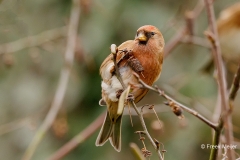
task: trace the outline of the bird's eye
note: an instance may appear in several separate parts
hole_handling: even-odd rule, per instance
[[[154,34],[155,36],[155,32],[151,32],[152,37]]]

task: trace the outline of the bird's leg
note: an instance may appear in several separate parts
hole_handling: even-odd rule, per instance
[[[135,99],[134,95],[131,93],[129,93],[127,99],[127,101],[134,101]]]

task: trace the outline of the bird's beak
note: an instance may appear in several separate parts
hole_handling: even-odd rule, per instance
[[[141,41],[142,42],[146,42],[147,40],[147,38],[145,34],[143,33],[145,32],[140,32],[137,36],[137,40]]]

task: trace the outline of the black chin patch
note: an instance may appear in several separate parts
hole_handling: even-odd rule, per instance
[[[139,44],[142,45],[146,45],[147,43],[147,41],[139,41]]]

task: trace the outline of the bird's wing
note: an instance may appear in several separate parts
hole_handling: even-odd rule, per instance
[[[114,63],[112,59],[112,54],[109,54],[106,59],[105,59],[100,67],[100,74],[102,78],[105,83],[109,83],[109,81],[112,77],[113,74],[115,70]],[[118,45],[117,59],[116,57],[117,63],[121,63],[120,62],[124,56],[126,52],[123,51],[126,50],[131,50],[132,48],[133,42],[135,41],[131,40],[127,40],[129,41],[123,42],[119,47]]]

